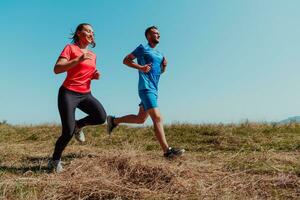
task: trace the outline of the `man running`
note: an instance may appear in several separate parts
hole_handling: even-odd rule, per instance
[[[165,136],[162,117],[158,108],[157,100],[158,96],[158,84],[160,76],[166,70],[167,62],[166,58],[158,51],[155,48],[159,42],[160,34],[157,27],[151,26],[145,30],[145,36],[148,42],[148,43],[144,45],[140,45],[131,53],[124,58],[123,63],[129,67],[137,69],[139,73],[139,81],[138,85],[139,95],[141,102],[139,105],[139,111],[137,115],[133,115],[133,114],[120,117],[108,116],[107,119],[107,130],[109,135],[115,127],[121,123],[131,123],[140,124],[144,123],[149,115],[153,122],[154,129],[156,137],[164,153],[164,156],[168,158],[182,155],[185,150],[183,149],[178,149],[170,147],[167,142]],[[137,63],[133,61],[137,58]]]

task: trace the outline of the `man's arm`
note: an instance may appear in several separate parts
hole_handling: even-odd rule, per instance
[[[123,64],[124,64],[128,66],[139,70],[146,73],[150,71],[151,69],[151,65],[153,64],[150,64],[152,63],[146,64],[142,66],[137,63],[134,62],[135,56],[132,54],[128,54],[123,60]]]
[[[167,65],[167,60],[164,56],[163,59],[161,66],[162,67],[161,70],[162,68],[162,73],[164,73],[166,69]]]

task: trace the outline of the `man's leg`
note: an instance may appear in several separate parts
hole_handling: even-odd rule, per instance
[[[108,116],[107,119],[107,131],[109,135],[110,135],[115,127],[121,123],[129,123],[142,124],[145,122],[149,115],[148,114],[144,109],[142,105],[140,105],[139,111],[137,115],[133,115],[133,114],[120,117],[117,118],[112,116]]]
[[[116,118],[113,119],[113,123],[116,125],[120,124],[121,123],[128,123],[143,124],[145,122],[149,115],[144,109],[142,105],[140,105],[138,114],[137,115],[133,115],[133,114],[120,117]]]
[[[162,117],[158,108],[152,108],[147,111],[149,114],[153,122],[154,129],[156,138],[158,139],[160,145],[164,152],[165,154],[168,151],[169,145],[168,145],[166,140],[163,126],[163,122]]]

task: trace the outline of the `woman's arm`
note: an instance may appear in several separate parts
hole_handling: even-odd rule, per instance
[[[54,67],[54,73],[57,74],[62,73],[67,71],[71,68],[77,65],[81,62],[87,59],[92,59],[92,54],[88,53],[85,53],[80,56],[71,60],[68,61],[66,58],[62,57],[59,58],[56,63]]]

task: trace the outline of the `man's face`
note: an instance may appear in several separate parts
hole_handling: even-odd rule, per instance
[[[159,31],[158,30],[153,28],[154,29],[151,29],[148,33],[148,41],[153,43],[157,44],[159,43],[160,35]]]

